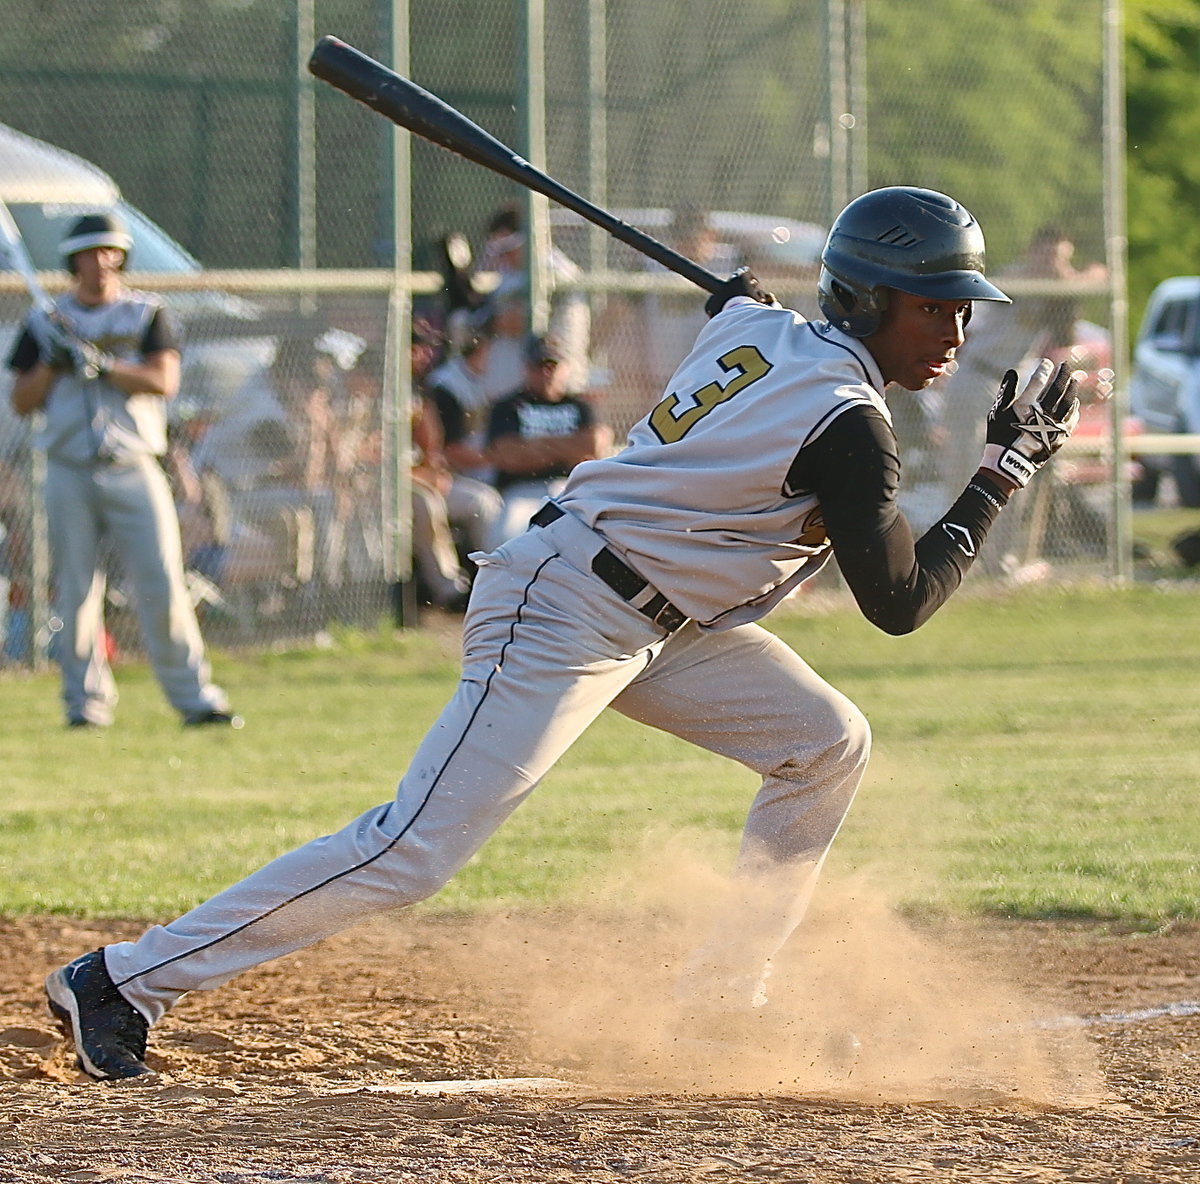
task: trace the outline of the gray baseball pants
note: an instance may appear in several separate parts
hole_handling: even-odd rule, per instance
[[[109,538],[132,584],[135,609],[152,668],[169,702],[184,716],[228,707],[223,692],[212,683],[194,607],[184,577],[178,519],[167,478],[154,457],[146,456],[127,463],[77,466],[48,461],[44,492],[56,590],[55,609],[63,625],[58,639],[64,703],[68,717],[103,725],[111,723],[118,695],[102,638],[105,577],[97,568],[101,538]]]
[[[482,559],[464,628],[462,676],[457,691],[420,744],[393,800],[370,810],[341,830],[287,853],[177,920],[106,949],[107,968],[125,997],[153,1023],[187,991],[214,987],[251,967],[301,948],[374,914],[422,900],[437,891],[464,865],[606,706],[741,762],[764,778],[746,822],[741,859],[743,873],[774,879],[778,895],[760,922],[760,938],[751,953],[740,929],[731,947],[764,962],[797,923],[816,871],[852,800],[867,759],[870,733],[860,712],[773,635],[754,624],[709,634],[688,623],[669,636],[599,580],[589,563],[604,541],[570,515],[544,528],[531,529]]]

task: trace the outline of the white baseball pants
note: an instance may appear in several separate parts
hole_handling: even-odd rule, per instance
[[[764,777],[746,823],[742,863],[748,875],[768,869],[784,889],[755,954],[763,963],[797,923],[815,873],[851,802],[867,759],[870,733],[860,712],[773,635],[754,624],[709,634],[688,623],[669,637],[592,574],[589,561],[604,541],[569,515],[543,528],[534,528],[483,558],[464,627],[462,677],[456,692],[418,748],[393,800],[369,811],[341,830],[289,852],[169,925],[153,927],[138,940],[106,947],[107,968],[125,997],[153,1023],[187,991],[216,987],[245,969],[308,945],[371,915],[424,899],[443,886],[526,797],[563,753],[606,706],[741,762]]]
[[[152,668],[169,702],[184,716],[228,708],[224,693],[211,683],[202,639],[184,574],[178,518],[167,478],[155,458],[147,456],[123,464],[79,466],[48,462],[44,492],[56,590],[55,607],[63,625],[58,641],[66,716],[103,725],[111,723],[118,695],[102,640],[105,576],[97,569],[101,537],[109,538],[132,584],[134,605]]]

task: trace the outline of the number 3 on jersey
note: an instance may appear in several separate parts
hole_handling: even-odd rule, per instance
[[[649,424],[662,443],[666,444],[678,442],[701,419],[716,407],[730,399],[769,372],[773,367],[755,347],[746,345],[733,349],[716,360],[724,372],[733,375],[723,387],[717,382],[711,383],[683,398],[671,392],[654,408],[649,417]]]

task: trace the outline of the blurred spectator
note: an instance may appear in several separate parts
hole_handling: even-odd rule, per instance
[[[192,415],[170,426],[164,466],[174,494],[179,518],[184,559],[189,576],[198,575],[218,590],[226,578],[231,526],[227,498],[222,484],[214,474],[198,472],[192,460],[192,452],[209,424],[205,415]],[[193,603],[198,602],[193,589]]]
[[[285,403],[297,443],[297,453],[299,484],[310,504],[315,504],[318,500],[331,503],[337,472],[339,450],[338,437],[340,426],[335,418],[332,402],[334,364],[327,355],[316,353],[311,363],[311,376],[284,389]]]
[[[314,595],[333,580],[331,546],[338,457],[337,426],[332,407],[333,361],[317,349],[311,336],[281,338],[268,369],[245,384],[230,408],[204,435],[192,458],[199,473],[215,473],[227,490],[232,518],[251,532],[275,540],[274,548],[285,557],[280,579],[306,585],[315,582]]]
[[[453,484],[453,475],[444,457],[442,432],[436,409],[423,392],[425,382],[438,361],[440,340],[427,322],[415,321],[411,340],[410,359],[413,387],[410,422],[413,463],[410,473],[413,576],[419,602],[454,612],[465,611],[471,582],[461,560],[452,535],[446,498]]]
[[[527,302],[524,292],[510,290],[503,293],[497,291],[489,302],[483,330],[489,337],[489,346],[481,375],[482,389],[490,405],[520,389],[524,382],[524,353],[528,320]]]
[[[369,347],[363,350],[343,379],[343,395],[337,414],[337,425],[333,520],[330,544],[330,579],[337,587],[383,580],[384,572],[381,483],[383,446],[382,405],[384,356],[381,351]]]
[[[277,345],[272,361],[265,371],[252,376],[228,403],[219,418],[208,427],[198,445],[193,458],[198,468],[214,472],[233,495],[274,485],[287,473],[295,452],[295,445],[288,428],[288,416],[282,398],[289,386],[299,380],[303,383],[302,370],[311,372],[316,352],[310,341],[285,341]]]
[[[522,209],[518,202],[499,207],[488,221],[481,266],[484,271],[495,271],[498,283],[487,306],[500,317],[503,309],[513,308],[512,297],[519,297],[523,319],[516,332],[521,338],[529,332],[526,256],[527,240]],[[555,291],[551,298],[548,332],[558,343],[562,356],[563,380],[567,393],[579,394],[588,387],[591,321],[589,305],[585,293],[563,289]],[[551,246],[548,264],[555,285],[565,285],[578,280],[581,274],[580,268],[560,250]],[[514,385],[499,390],[497,383],[488,383],[493,399],[505,397],[522,384],[524,375],[517,369]],[[498,338],[509,331],[496,323],[492,333]],[[496,357],[493,363],[499,373],[504,358]],[[511,369],[503,372],[506,376],[514,373]]]
[[[32,638],[30,610],[31,542],[33,526],[33,500],[30,495],[32,479],[29,424],[16,415],[7,398],[0,402],[0,660],[25,661],[29,656]]]
[[[200,410],[171,427],[164,465],[174,493],[179,516],[188,583],[194,605],[209,619],[239,615],[250,610],[267,616],[283,610],[280,585],[295,586],[295,545],[278,531],[270,532],[234,516],[228,487],[213,470],[197,468],[194,457],[213,422],[210,414]]]
[[[420,389],[429,373],[436,367],[442,357],[446,340],[427,316],[414,316],[411,329],[410,346],[410,362],[412,381],[415,389]],[[382,367],[380,373],[382,378]]]
[[[431,402],[417,393],[412,402],[412,437],[414,464],[411,473],[413,567],[420,601],[453,612],[465,611],[471,582],[461,564],[453,541],[445,498],[453,479],[441,452],[440,426]]]
[[[491,406],[482,383],[491,342],[487,334],[468,325],[451,333],[451,351],[446,360],[426,377],[425,392],[436,413],[442,434],[442,452],[453,479],[445,495],[450,521],[466,552],[487,549],[503,502],[492,484],[492,467],[485,450],[487,424]]]
[[[485,482],[490,481],[492,469],[483,448],[490,405],[483,380],[492,343],[486,331],[469,328],[451,334],[452,343],[447,358],[429,373],[424,382],[424,391],[434,404],[442,425],[446,458],[454,472]]]
[[[590,404],[566,392],[559,348],[551,336],[532,336],[526,343],[525,388],[493,406],[489,422],[487,451],[495,467],[495,485],[504,497],[504,510],[497,523],[491,546],[495,547],[524,530],[532,514],[546,498],[560,491],[567,475],[577,463],[608,453],[613,437],[607,425],[596,423]]]
[[[1026,277],[1036,279],[1046,278],[1073,283],[1102,282],[1108,273],[1104,264],[1096,262],[1078,270],[1073,263],[1075,244],[1062,228],[1054,223],[1041,226],[1032,240],[1024,261],[1005,273],[1007,278]],[[1041,336],[1041,343],[1033,350],[1040,356],[1049,356],[1056,351],[1070,348],[1075,342],[1077,322],[1081,315],[1082,299],[1079,295],[1064,293],[1021,298],[1015,310],[1023,322]]]

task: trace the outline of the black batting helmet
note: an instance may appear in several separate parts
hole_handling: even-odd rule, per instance
[[[942,193],[917,187],[897,186],[873,190],[851,201],[836,218],[822,253],[818,292],[821,310],[831,323],[854,337],[867,337],[878,329],[890,288],[935,299],[1009,302],[1007,295],[984,278],[984,237],[977,221],[962,205]]]
[[[133,246],[133,241],[123,220],[114,212],[108,211],[83,215],[74,222],[60,244],[60,251],[69,269],[73,255],[82,251],[98,247],[114,247],[123,251],[127,257]]]

